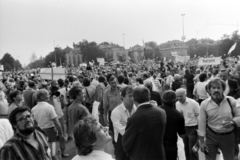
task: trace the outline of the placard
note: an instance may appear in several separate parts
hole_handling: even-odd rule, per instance
[[[200,58],[199,61],[198,65],[218,65],[222,62],[221,61],[220,57],[210,57],[206,58]]]
[[[60,67],[58,68],[42,68],[40,71],[40,75],[41,79],[51,79],[56,80],[61,79],[65,80],[66,77],[65,72],[65,68],[60,68]]]

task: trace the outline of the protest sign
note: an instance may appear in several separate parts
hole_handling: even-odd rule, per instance
[[[207,58],[200,58],[199,61],[198,65],[218,65],[222,62],[221,61],[220,57],[211,57]]]
[[[81,65],[80,63],[80,67],[87,67],[87,64],[86,63],[82,63]]]
[[[175,61],[178,62],[182,62],[182,63],[186,62],[190,60],[190,56],[181,56],[175,55],[174,58],[175,56]]]
[[[65,68],[42,68],[40,71],[40,75],[41,79],[51,79],[56,80],[61,79],[65,80],[66,76],[65,75]]]
[[[97,62],[99,62],[99,65],[104,65],[105,63],[105,62],[104,58],[97,58]]]

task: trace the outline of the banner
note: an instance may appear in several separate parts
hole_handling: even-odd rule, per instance
[[[56,80],[61,79],[65,80],[66,76],[65,75],[65,68],[42,68],[40,71],[40,75],[41,79],[51,79]]]
[[[174,56],[175,58],[175,62],[182,62],[182,63],[186,62],[190,60],[190,56],[180,56],[176,55]]]
[[[220,57],[211,57],[207,58],[200,58],[199,61],[198,65],[218,65],[222,62],[221,61]]]
[[[105,62],[104,58],[97,58],[97,62],[99,62],[99,65],[104,65],[105,63]]]
[[[87,64],[86,63],[82,63],[81,65],[80,63],[80,67],[87,67]]]

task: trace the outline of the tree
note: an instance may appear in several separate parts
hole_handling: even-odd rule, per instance
[[[4,71],[10,71],[14,70],[15,60],[12,56],[11,54],[7,53],[5,54],[4,55],[2,59],[1,58],[1,63],[4,67]]]
[[[94,42],[88,42],[87,40],[83,40],[83,41],[78,43],[78,44],[75,45],[80,48],[81,52],[81,53],[83,56],[83,60],[84,62],[88,62],[94,60],[96,63],[96,58],[100,57],[104,57],[104,55],[103,51],[100,50],[96,42],[92,41]]]
[[[161,53],[159,47],[157,43],[153,41],[149,41],[151,42],[146,42],[145,45],[145,55],[144,55],[146,59],[152,59],[156,57],[159,57],[156,59],[160,59],[161,55]]]
[[[56,47],[54,51],[50,52],[45,58],[44,61],[44,65],[42,66],[47,67],[51,66],[51,63],[56,61],[56,66],[59,66],[63,64],[64,62],[65,64],[65,54],[64,49],[63,51],[60,47]]]

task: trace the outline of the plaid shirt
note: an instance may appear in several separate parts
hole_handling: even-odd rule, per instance
[[[35,138],[39,145],[39,150],[36,150],[32,145],[27,142],[25,138],[23,138],[20,134],[16,133],[13,137],[8,140],[1,149],[0,152],[0,159],[3,160],[50,160],[52,159],[50,155],[50,149],[48,145],[47,138],[43,131],[41,129],[37,128],[34,132]]]

